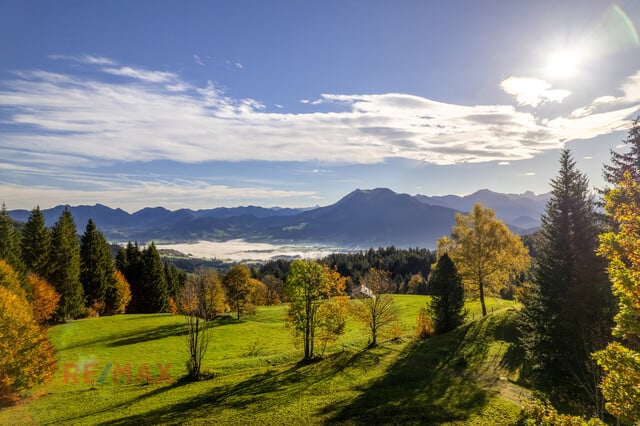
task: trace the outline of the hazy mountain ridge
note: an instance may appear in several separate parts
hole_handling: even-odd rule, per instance
[[[250,241],[314,242],[354,247],[366,247],[384,245],[434,247],[438,237],[449,234],[457,211],[467,212],[478,202],[495,209],[498,217],[506,222],[517,233],[539,225],[539,216],[548,198],[547,194],[537,196],[529,192],[522,194],[503,194],[482,190],[468,196],[435,196],[399,194],[385,188],[368,190],[357,189],[332,205],[308,209],[270,208],[251,206],[197,210],[183,209],[172,211],[162,207],[147,207],[132,213],[98,204],[91,206],[59,206],[43,210],[47,226],[52,226],[65,208],[70,208],[81,234],[90,217],[109,240],[116,242],[131,241],[145,242],[152,240],[167,242],[183,241],[244,239]],[[27,210],[9,211],[11,218],[24,222],[30,217]]]

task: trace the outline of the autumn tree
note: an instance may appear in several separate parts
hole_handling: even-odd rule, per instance
[[[227,293],[227,297],[232,308],[237,314],[237,318],[239,321],[241,313],[249,313],[254,311],[254,306],[251,300],[252,288],[251,281],[250,283],[251,275],[249,269],[243,265],[237,265],[233,267],[225,274],[223,282]]]
[[[80,279],[83,287],[87,305],[97,310],[97,313],[103,313],[108,305],[113,305],[115,296],[115,279],[114,275],[115,267],[114,260],[107,242],[103,234],[97,230],[96,225],[90,218],[80,242],[81,268]]]
[[[640,424],[640,264],[640,197],[639,176],[626,172],[617,186],[610,190],[606,196],[605,208],[608,216],[612,218],[617,226],[617,230],[601,234],[599,253],[609,261],[608,271],[613,287],[613,291],[618,300],[618,313],[615,317],[615,327],[612,334],[619,340],[609,344],[606,348],[595,354],[595,358],[605,373],[600,387],[606,400],[606,409],[625,424]],[[637,128],[638,120],[633,124]]]
[[[14,268],[18,270],[24,269],[21,259],[21,255],[20,238],[18,233],[15,228],[13,221],[9,216],[4,202],[0,211],[0,258],[5,260]]]
[[[395,304],[393,297],[389,292],[394,286],[387,272],[371,268],[361,279],[361,283],[373,291],[374,297],[363,297],[358,299],[352,306],[352,311],[355,317],[358,321],[370,334],[370,340],[369,347],[376,347],[378,338],[382,335],[398,333],[399,327],[400,315],[398,309]]]
[[[225,293],[220,276],[217,271],[200,268],[189,276],[185,284],[181,289],[178,299],[180,310],[184,316],[188,327],[187,341],[189,352],[189,359],[187,363],[188,375],[195,380],[201,379],[202,373],[201,366],[210,341],[210,321],[227,309]]]
[[[0,406],[15,401],[21,392],[50,379],[55,371],[55,359],[53,347],[46,337],[43,330],[37,324],[33,316],[33,308],[24,296],[11,290],[11,288],[22,288],[18,282],[0,284]],[[13,271],[9,270],[5,278],[18,276]],[[0,262],[5,265],[10,268],[5,262]]]
[[[51,247],[46,278],[54,287],[61,297],[57,312],[59,319],[75,318],[85,312],[84,303],[84,293],[80,279],[80,250],[76,233],[76,226],[70,211],[65,208],[59,219],[54,225],[52,229]]]
[[[304,349],[304,360],[308,361],[314,358],[314,348],[317,328],[323,320],[323,311],[319,308],[332,297],[344,296],[344,280],[335,279],[335,276],[327,273],[328,269],[313,261],[296,260],[290,266],[285,285],[285,292],[289,300],[289,307],[287,320],[292,326],[296,335],[302,338]]]
[[[438,252],[448,251],[462,278],[465,289],[469,294],[478,295],[481,304],[483,317],[487,315],[485,300],[485,295],[497,292],[499,288],[507,285],[509,280],[528,268],[531,261],[527,250],[518,236],[512,234],[503,222],[495,218],[495,213],[492,209],[483,207],[478,202],[468,215],[457,213],[450,240],[444,236],[438,242]]]
[[[48,282],[42,278],[30,272],[27,277],[32,294],[31,300],[32,298],[33,317],[37,324],[42,324],[52,318],[56,310],[61,297]]]
[[[45,218],[39,207],[32,210],[28,219],[22,231],[21,249],[22,260],[27,270],[36,274],[41,277],[46,277],[48,274],[48,263],[50,254],[51,236],[50,230],[45,226]]]
[[[462,284],[462,280],[453,261],[449,257],[448,253],[444,253],[438,260],[437,264],[433,272],[429,283],[432,296],[430,304],[430,310],[433,314],[435,333],[445,333],[451,331],[464,322],[466,312],[464,310],[464,289]]]
[[[129,283],[124,276],[119,270],[115,270],[113,274],[114,278],[114,297],[111,305],[107,305],[107,312],[114,314],[122,314],[126,312],[127,307],[130,302],[132,297]]]
[[[535,247],[538,254],[533,270],[532,282],[526,286],[520,297],[523,304],[519,319],[520,339],[526,351],[528,361],[542,369],[544,373],[543,379],[552,390],[552,397],[559,400],[570,394],[574,400],[588,400],[598,410],[601,405],[597,387],[597,368],[592,362],[590,354],[606,345],[613,315],[612,297],[603,262],[595,253],[598,245],[599,223],[594,201],[590,195],[586,176],[577,170],[569,150],[561,153],[559,174],[551,181],[552,193],[542,218],[542,225]]]

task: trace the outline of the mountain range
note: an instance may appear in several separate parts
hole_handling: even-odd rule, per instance
[[[434,196],[399,194],[385,188],[368,190],[355,190],[334,204],[310,209],[268,208],[253,206],[199,210],[182,209],[171,211],[161,207],[145,208],[131,214],[121,209],[115,209],[99,204],[92,206],[59,206],[43,210],[47,226],[52,226],[66,207],[70,210],[81,233],[90,217],[111,242],[137,241],[142,243],[154,240],[160,242],[180,242],[202,240],[221,241],[235,239],[260,242],[315,243],[367,248],[373,246],[395,245],[401,247],[434,247],[438,238],[449,234],[457,212],[469,212],[476,201],[495,210],[498,218],[504,221],[514,232],[527,233],[539,225],[539,219],[550,194],[536,195],[528,191],[523,194],[501,194],[484,189],[467,196]],[[31,213],[26,210],[15,210],[8,213],[14,219],[25,223]]]

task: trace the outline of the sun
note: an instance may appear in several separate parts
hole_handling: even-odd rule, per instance
[[[584,59],[584,57],[579,49],[563,49],[562,50],[558,50],[549,55],[545,69],[545,73],[552,78],[566,78],[574,76],[578,71],[580,66]]]

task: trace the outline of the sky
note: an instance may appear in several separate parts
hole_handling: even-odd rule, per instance
[[[522,1],[420,1],[398,0],[284,1],[0,0],[0,198],[10,210],[99,203],[133,212],[147,206],[198,209],[247,205],[302,207],[331,204],[353,190],[386,187],[397,192],[428,195],[467,194],[485,188],[504,193],[549,192],[549,181],[557,174],[560,150],[568,147],[593,187],[602,187],[602,169],[611,149],[621,150],[632,120],[640,114],[640,2],[636,0]]]

